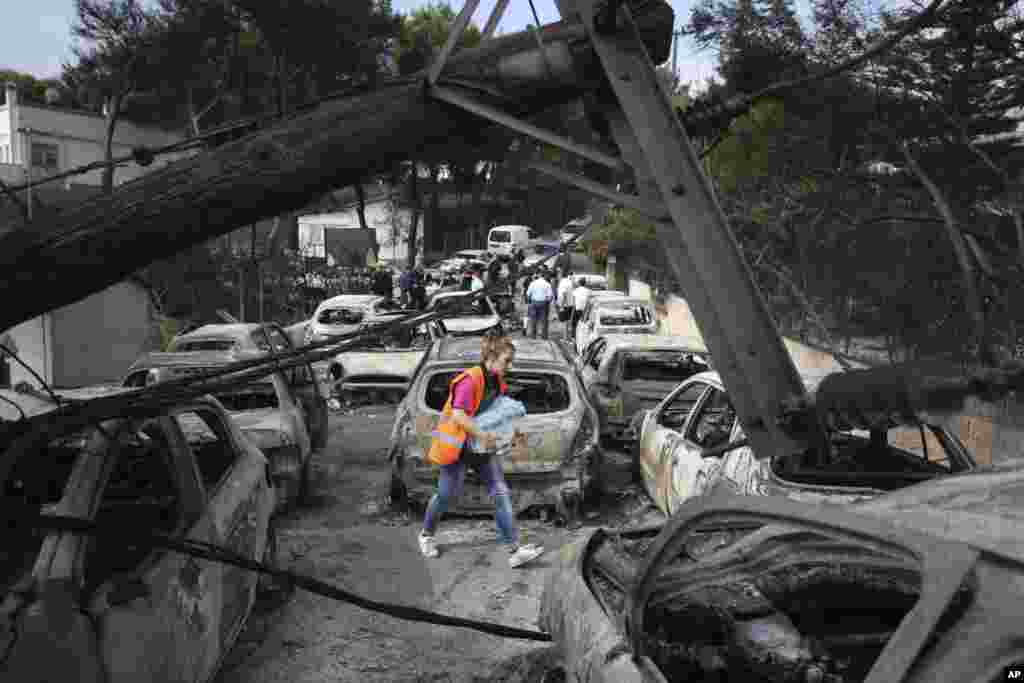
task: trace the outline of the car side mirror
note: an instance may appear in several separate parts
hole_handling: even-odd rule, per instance
[[[748,445],[748,438],[742,438],[735,441],[711,448],[701,449],[700,454],[702,458],[714,457],[718,457],[726,453],[743,447]]]
[[[151,594],[149,587],[140,577],[132,575],[124,575],[113,580],[113,585],[107,596],[107,600],[108,604],[115,606],[127,604],[137,599],[149,597]]]

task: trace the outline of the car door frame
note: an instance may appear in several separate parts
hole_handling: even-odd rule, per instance
[[[668,507],[668,493],[666,481],[670,481],[670,473],[663,473],[671,459],[694,415],[703,403],[712,384],[705,378],[689,378],[682,382],[653,410],[648,413],[644,420],[639,441],[638,462],[642,479],[661,510],[666,511]],[[679,431],[660,425],[660,419],[665,409],[683,393],[697,383],[703,387]],[[654,451],[650,458],[645,458],[645,452]],[[658,430],[665,430],[666,434],[661,438]],[[648,481],[654,482],[651,486],[646,485]]]
[[[678,443],[673,447],[668,460],[659,464],[670,469],[664,478],[668,489],[664,492],[667,510],[673,515],[685,501],[695,497],[703,490],[700,483],[701,476],[707,476],[706,470],[720,465],[722,455],[705,458],[703,455],[704,447],[698,444],[690,436],[703,410],[713,398],[713,392],[721,392],[728,400],[728,392],[719,384],[712,381],[698,380],[707,383],[707,389],[702,394],[688,416],[680,435]],[[685,465],[692,470],[692,492],[684,497],[677,490],[676,483],[678,478],[676,474],[677,469]],[[734,415],[732,424],[729,429],[729,436],[735,435],[738,418]]]
[[[175,406],[171,416],[190,411],[206,411],[213,415],[217,423],[216,432],[230,447],[234,457],[232,465],[211,489],[200,479],[206,499],[204,518],[221,536],[218,543],[253,560],[260,561],[267,541],[267,530],[274,508],[274,496],[269,476],[269,464],[262,452],[247,440],[227,413],[208,402],[202,401]],[[220,606],[218,639],[221,660],[241,632],[255,602],[256,575],[245,569],[221,565],[222,569],[220,579]],[[199,476],[198,461],[179,426],[178,431]],[[206,675],[212,677],[215,668]]]
[[[313,451],[318,451],[326,447],[329,435],[329,418],[326,398],[323,394],[314,369],[307,363],[302,366],[288,370],[285,375],[286,384],[293,397],[302,408],[305,423]],[[294,351],[294,346],[284,329],[274,323],[263,326],[280,334]],[[304,370],[307,381],[299,381]],[[268,342],[271,337],[267,334]]]
[[[106,578],[93,593],[92,605],[104,605],[98,644],[108,670],[110,683],[130,682],[138,679],[142,672],[131,668],[120,670],[108,657],[106,636],[116,629],[116,620],[126,620],[125,628],[138,635],[138,628],[131,628],[133,619],[143,623],[156,619],[168,627],[164,635],[169,639],[164,648],[146,649],[147,653],[162,650],[168,654],[164,660],[146,661],[159,672],[171,667],[172,676],[189,680],[204,680],[211,675],[222,655],[220,639],[210,637],[219,628],[221,612],[221,577],[224,567],[218,563],[201,561],[169,550],[156,550],[142,560],[136,570],[127,575]],[[172,472],[179,495],[184,535],[189,540],[219,544],[220,540],[216,527],[205,518],[205,495],[194,458],[169,410],[156,417],[133,420],[130,429],[139,429],[150,419],[161,429],[170,451]],[[112,593],[134,576],[143,591],[115,604],[109,602]],[[124,640],[113,636],[115,651],[124,652]],[[112,462],[102,488],[107,486],[115,467]]]

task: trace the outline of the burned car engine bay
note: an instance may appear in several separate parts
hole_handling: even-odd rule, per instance
[[[1003,584],[1023,568],[1018,559],[925,535],[878,520],[852,515],[841,509],[809,510],[791,502],[761,499],[723,499],[689,504],[698,514],[677,516],[664,525],[610,533],[600,529],[586,541],[580,568],[583,582],[623,639],[604,656],[605,663],[627,650],[637,667],[646,656],[666,681],[812,681],[824,683],[961,680],[1000,681],[1004,668],[1020,662],[1020,649],[1011,615],[1022,598]],[[559,606],[567,613],[570,601]]]

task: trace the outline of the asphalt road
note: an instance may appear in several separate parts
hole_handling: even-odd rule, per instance
[[[282,518],[280,540],[284,564],[369,598],[525,628],[534,629],[546,573],[551,571],[561,545],[584,536],[598,526],[616,526],[657,518],[646,498],[634,487],[626,486],[597,509],[590,511],[581,528],[567,529],[535,519],[520,519],[522,541],[543,544],[548,552],[533,564],[512,570],[498,545],[493,518],[447,518],[437,531],[441,557],[428,560],[420,555],[416,540],[421,520],[405,518],[389,509],[386,500],[389,472],[385,454],[394,410],[388,407],[365,407],[352,414],[332,414],[329,447],[315,457],[312,501]],[[399,620],[298,590],[283,606],[261,605],[218,678],[218,683],[300,683],[397,681],[508,682],[539,681],[553,658],[549,645],[500,638],[467,630]],[[558,337],[561,327],[556,321],[552,328]]]

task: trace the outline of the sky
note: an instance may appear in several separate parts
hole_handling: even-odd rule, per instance
[[[73,0],[33,0],[33,2],[10,2],[3,12],[4,37],[0,44],[0,68],[9,68],[43,78],[59,75],[62,63],[71,60],[71,45],[70,26],[74,17]],[[692,44],[686,45],[680,38],[679,71],[684,81],[694,80],[702,81],[714,72],[714,54],[696,52]],[[511,33],[523,30],[534,21],[528,0],[511,0],[498,29],[502,33]],[[558,21],[559,17],[554,0],[533,0],[542,24]],[[688,15],[690,8],[698,0],[668,0],[676,12],[677,28]],[[482,0],[474,15],[475,22],[482,28],[497,0]],[[404,13],[427,4],[426,0],[393,0],[394,10]],[[456,9],[461,8],[461,0],[451,0],[449,4]],[[799,0],[800,4],[806,4],[806,0]]]
[[[70,26],[74,17],[73,0],[34,0],[30,2],[9,2],[3,13],[4,38],[0,43],[0,68],[8,68],[28,73],[41,78],[58,76],[63,62],[71,60],[71,45]],[[678,71],[682,81],[701,84],[714,74],[716,55],[711,51],[701,51],[691,42],[681,37],[679,41]],[[511,0],[498,29],[499,33],[511,33],[523,30],[534,22],[529,0]],[[554,0],[533,0],[542,25],[560,19]],[[691,8],[700,0],[668,0],[675,11],[677,29],[689,18]],[[474,15],[475,22],[482,28],[497,0],[482,0]],[[393,0],[394,10],[404,13],[427,4],[427,0]],[[798,11],[805,22],[809,17],[809,0],[797,0]],[[907,0],[868,0],[872,3],[893,6],[906,4]],[[451,0],[449,4],[456,9],[462,8],[462,0]]]

